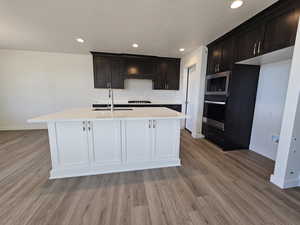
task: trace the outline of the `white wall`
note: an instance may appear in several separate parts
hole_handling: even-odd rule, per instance
[[[268,64],[262,65],[260,70],[258,86],[255,109],[252,131],[250,146],[250,149],[273,160],[277,159],[276,158],[278,145],[272,141],[272,135],[279,136],[280,132],[283,113],[289,77],[291,62],[291,60]]]
[[[27,51],[5,50],[0,50],[0,129],[19,129],[42,128],[46,126],[39,125],[27,124],[27,119],[41,115],[58,111],[69,108],[80,107],[90,107],[93,102],[107,102],[107,89],[93,89],[93,78],[92,55],[68,54]],[[173,103],[180,104],[184,101],[182,91],[154,91],[150,80],[132,80],[126,81],[125,85],[127,86],[125,90],[115,90],[115,96],[116,102],[126,102],[131,99],[148,99],[156,103]],[[180,85],[182,90],[182,79]]]
[[[203,137],[202,132],[201,134],[202,128],[202,120],[204,101],[205,83],[205,79],[207,60],[207,49],[205,46],[201,46],[201,47],[186,55],[181,59],[181,70],[182,86],[184,98],[185,100],[187,82],[187,78],[188,68],[194,65],[196,66],[196,72],[198,75],[196,79],[192,81],[196,83],[195,87],[196,91],[195,96],[196,94],[196,100],[193,104],[195,109],[192,116],[194,122],[194,126],[192,130],[192,137],[197,138]]]
[[[300,29],[298,29],[297,35],[292,62],[290,76],[289,80],[285,106],[284,109],[282,125],[280,134],[280,138],[276,160],[274,173],[271,177],[271,182],[282,188],[294,187],[295,186],[300,186],[300,161],[299,134],[299,122],[300,124],[299,115],[299,109],[300,105],[299,101],[300,87],[300,62]],[[297,137],[296,141],[295,142],[294,137]]]

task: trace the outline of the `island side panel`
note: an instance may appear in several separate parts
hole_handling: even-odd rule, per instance
[[[49,122],[47,125],[48,129],[48,133],[50,149],[51,160],[52,166],[52,170],[54,170],[58,168],[60,163],[58,151],[57,138],[57,136],[55,122]]]
[[[175,125],[174,143],[174,147],[175,154],[178,158],[180,162],[180,142],[181,132],[180,134],[181,130],[181,122],[180,120],[176,120]]]

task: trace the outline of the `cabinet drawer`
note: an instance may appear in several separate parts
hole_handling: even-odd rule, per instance
[[[202,131],[202,132],[207,140],[209,140],[223,149],[225,146],[225,137],[224,132],[208,125],[204,123],[203,122]]]

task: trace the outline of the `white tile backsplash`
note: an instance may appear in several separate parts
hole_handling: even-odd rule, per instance
[[[181,91],[167,90],[152,90],[152,80],[136,79],[125,79],[125,89],[122,90],[118,89],[114,89],[114,95],[115,103],[126,103],[130,100],[148,100],[153,103],[160,104],[182,104],[183,100],[183,96]],[[97,89],[101,94],[96,102],[97,103],[108,103],[108,90],[102,89]]]

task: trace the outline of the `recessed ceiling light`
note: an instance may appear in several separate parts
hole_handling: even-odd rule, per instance
[[[76,41],[80,43],[84,43],[84,39],[80,38],[76,38]]]
[[[186,50],[184,48],[180,48],[179,51],[182,52]]]
[[[139,46],[139,45],[135,43],[131,45],[133,46],[131,47],[138,48]]]
[[[243,5],[243,1],[241,0],[232,0],[231,2],[231,6],[229,6],[233,9],[235,9],[241,7]]]

